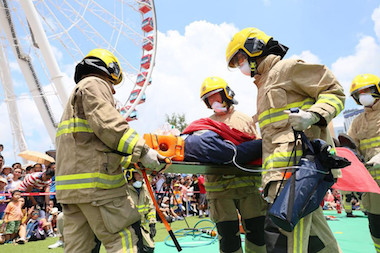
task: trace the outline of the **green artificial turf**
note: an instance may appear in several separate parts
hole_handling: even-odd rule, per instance
[[[326,215],[332,216],[336,220],[328,220],[328,223],[341,248],[343,253],[375,253],[375,251],[370,235],[368,227],[368,220],[361,211],[354,211],[354,214],[359,217],[353,218],[347,218],[344,210],[341,215],[334,211],[324,211],[325,216]],[[11,245],[13,244],[0,245],[0,253],[22,253],[26,252],[30,253],[57,252],[63,252],[63,248],[53,249],[48,249],[48,245],[55,243],[58,238],[48,238],[44,240],[36,242],[30,242],[23,245]],[[177,252],[176,248],[167,246],[164,241],[168,234],[163,224],[161,223],[157,223],[157,234],[155,238],[156,244],[156,248],[155,252],[160,253],[172,253]],[[184,247],[181,253],[199,252],[200,253],[206,252],[208,253],[219,252],[218,248],[219,246],[217,242],[205,246],[199,247]],[[171,223],[172,231],[174,232],[187,227],[186,222],[183,220]],[[186,237],[178,237],[179,241],[189,246],[193,241],[194,246],[198,243],[190,236]],[[197,217],[187,217],[187,221],[190,227],[194,227],[195,224],[201,220]],[[202,223],[197,225],[198,228],[204,226],[209,226],[209,223]],[[103,246],[101,250],[102,253],[106,252]]]

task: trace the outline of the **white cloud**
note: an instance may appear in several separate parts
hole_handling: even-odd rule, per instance
[[[306,63],[321,64],[321,62],[318,56],[313,54],[313,53],[308,50],[304,51],[302,51],[301,54],[297,55],[292,55],[288,58],[293,59],[301,59],[305,61]]]
[[[133,127],[140,133],[152,132],[165,123],[165,114],[171,115],[173,113],[185,113],[188,124],[197,119],[211,115],[212,111],[207,109],[200,97],[200,89],[204,79],[209,76],[219,76],[225,79],[236,94],[235,98],[240,102],[236,109],[243,111],[249,115],[253,115],[256,111],[256,88],[251,79],[242,75],[241,73],[228,71],[225,59],[225,50],[231,38],[238,30],[235,26],[225,23],[218,25],[203,21],[197,21],[186,26],[184,34],[181,34],[177,31],[169,31],[166,33],[159,33],[158,38],[158,48],[156,62],[156,66],[153,71],[152,80],[152,85],[146,89],[147,98],[146,103],[138,106],[139,120],[131,122],[131,126]]]
[[[380,46],[377,41],[373,37],[369,36],[365,36],[360,39],[358,44],[355,49],[355,54],[338,58],[337,61],[332,64],[332,70],[345,89],[347,95],[349,95],[349,91],[351,83],[355,76],[360,74],[369,73],[380,75],[380,58],[378,57],[380,54]]]
[[[375,9],[372,15],[372,19],[374,22],[375,23],[374,28],[376,34],[379,39],[380,37],[380,5],[379,7]]]

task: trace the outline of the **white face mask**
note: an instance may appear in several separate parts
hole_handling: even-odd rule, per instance
[[[245,60],[243,64],[239,66],[240,71],[245,75],[250,76],[251,76],[251,69],[249,64],[247,60]]]
[[[369,107],[373,105],[375,101],[375,99],[372,95],[368,93],[363,93],[365,94],[360,94],[359,97],[359,102],[364,106]]]
[[[215,101],[211,106],[215,113],[220,113],[228,111],[226,110],[228,109],[224,107],[223,104],[219,103],[220,102]]]
[[[141,188],[142,186],[142,181],[136,181],[133,183],[133,187],[137,188]]]

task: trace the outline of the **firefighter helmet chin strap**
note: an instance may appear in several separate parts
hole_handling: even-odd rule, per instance
[[[248,61],[249,61],[249,63],[251,71],[251,77],[255,77],[253,76],[257,74],[257,66],[258,68],[256,60],[258,58],[254,57],[256,58],[252,58],[250,57]]]

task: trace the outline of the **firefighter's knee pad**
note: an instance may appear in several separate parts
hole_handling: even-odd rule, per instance
[[[369,226],[371,235],[376,238],[380,238],[380,215],[369,213],[368,214]]]
[[[256,245],[261,246],[265,244],[264,233],[264,228],[265,216],[260,216],[253,218],[244,220],[246,231],[246,239],[252,243]]]
[[[216,226],[219,234],[221,238],[220,241],[220,247],[221,251],[226,252],[234,252],[240,249],[241,247],[241,241],[239,233],[239,221],[237,220],[235,221],[225,221],[216,223]]]

